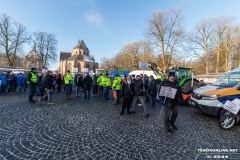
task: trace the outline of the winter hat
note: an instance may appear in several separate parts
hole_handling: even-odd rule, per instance
[[[30,71],[36,70],[36,68],[34,67],[30,69],[32,70]]]
[[[168,75],[168,77],[174,76],[175,78],[175,72],[170,71]]]

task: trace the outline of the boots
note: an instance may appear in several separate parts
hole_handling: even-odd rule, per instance
[[[41,106],[42,102],[42,99],[41,98],[37,100],[37,105]]]
[[[169,128],[171,127],[165,127],[166,132],[170,133],[171,134],[174,132]]]
[[[71,95],[68,95],[68,100],[72,100]]]
[[[52,106],[56,104],[52,102],[48,102],[48,106]]]

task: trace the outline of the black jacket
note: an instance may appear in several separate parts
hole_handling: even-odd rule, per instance
[[[92,78],[88,75],[84,78],[83,84],[84,82],[84,89],[87,90],[91,90],[91,87],[93,82]]]
[[[165,97],[160,96],[160,99],[163,100],[165,100],[165,102],[166,103],[177,104],[179,100],[179,99],[183,99],[183,98],[180,86],[179,87],[179,82],[175,81],[173,83],[168,80],[164,80],[159,88],[159,92],[160,94],[161,87],[164,86],[173,88],[177,89],[177,92],[174,99],[168,98],[167,96],[166,101],[165,99]]]
[[[149,88],[148,89],[149,93],[156,93],[157,91],[157,89],[155,80],[151,80],[149,84]]]
[[[122,86],[122,93],[121,91],[123,98],[132,98],[133,96],[133,84],[131,81],[130,85],[126,82],[124,82]]]
[[[143,86],[144,88],[143,80],[139,79],[141,80],[135,80],[133,84],[133,88],[134,96],[144,96],[145,94],[145,92],[143,92]]]
[[[44,88],[51,89],[53,88],[53,76],[49,75],[46,75],[44,81]]]
[[[76,79],[75,77],[75,82],[74,82],[77,87],[83,87],[83,78],[81,77],[77,77]]]

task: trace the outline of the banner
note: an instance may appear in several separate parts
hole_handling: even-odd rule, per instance
[[[236,113],[238,113],[240,109],[240,105],[237,104],[231,101],[227,100],[223,107],[223,108],[236,115],[238,114]]]
[[[45,73],[49,70],[46,69],[42,69],[42,73]]]
[[[164,97],[168,97],[169,98],[174,99],[177,91],[177,89],[169,87],[163,86],[162,86],[160,90],[160,91],[159,95]]]
[[[148,69],[148,62],[139,62],[139,68],[142,69]]]

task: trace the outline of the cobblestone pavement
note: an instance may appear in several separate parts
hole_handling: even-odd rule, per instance
[[[240,141],[239,137],[240,131],[239,126],[235,126],[231,131],[225,131],[219,128],[217,124],[217,118],[206,116],[187,106],[180,106],[176,125],[181,129],[172,135],[168,134],[164,131],[162,116],[159,116],[160,106],[157,106],[154,110],[150,107],[150,117],[145,120],[142,107],[138,107],[136,114],[119,116],[121,105],[115,106],[111,105],[112,101],[103,101],[94,97],[90,100],[84,100],[81,98],[75,98],[71,101],[65,101],[63,93],[54,93],[53,101],[56,102],[56,106],[49,107],[45,105],[38,107],[27,102],[27,94],[18,95],[22,102],[0,104],[0,159],[14,160],[27,159],[37,160],[42,159],[52,159],[56,160],[65,159],[73,160],[78,159],[134,159],[138,160],[143,159],[151,160],[172,159],[181,159],[185,160],[202,159],[207,159],[206,153],[201,153],[198,149],[240,149]],[[229,159],[239,159],[240,154],[231,154],[227,153]],[[208,156],[215,156],[221,154],[208,154]]]

